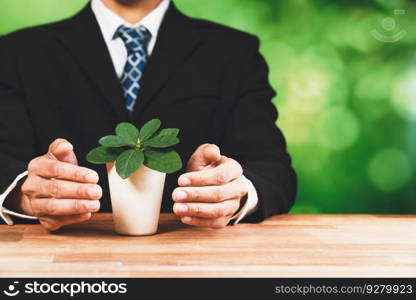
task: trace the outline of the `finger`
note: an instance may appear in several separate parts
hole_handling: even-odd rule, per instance
[[[102,190],[100,186],[95,184],[79,183],[75,182],[56,179],[44,179],[40,177],[36,177],[32,179],[32,185],[36,187],[33,194],[39,198],[45,198],[68,199],[82,199],[97,200],[101,198],[102,194]]]
[[[72,164],[78,164],[76,156],[73,150],[73,145],[66,140],[64,139],[56,139],[49,147],[48,153],[47,155],[52,158],[65,162]]]
[[[221,158],[220,150],[218,146],[213,144],[204,144],[200,146],[199,146],[195,152],[193,153],[188,162],[187,166],[187,170],[190,171],[195,171],[200,170],[205,167],[213,163],[218,162]]]
[[[31,206],[36,216],[48,216],[71,215],[75,215],[98,211],[100,207],[100,202],[97,200],[73,199],[65,199],[43,198],[38,198],[31,200]]]
[[[221,163],[217,166],[213,168],[204,169],[199,171],[189,172],[184,174],[179,177],[178,182],[178,186],[187,186],[191,185],[195,186],[216,185],[221,185],[240,177],[243,173],[241,165],[236,161],[232,159],[223,156]]]
[[[229,200],[217,203],[175,203],[173,207],[174,213],[179,216],[187,216],[204,218],[211,219],[215,219],[225,217],[231,217],[239,208],[239,199],[235,199],[233,200]]]
[[[59,229],[63,226],[73,224],[80,223],[86,221],[90,219],[92,215],[91,213],[86,213],[84,214],[77,215],[59,216],[55,216],[51,217],[51,216],[39,218],[40,223],[47,229],[51,231],[55,231]]]
[[[230,199],[243,197],[247,192],[246,186],[242,180],[235,180],[223,185],[210,186],[190,187],[183,187],[177,188],[173,191],[172,195],[172,199],[176,202],[219,202]]]
[[[223,228],[227,226],[230,220],[230,218],[229,217],[225,217],[214,219],[208,219],[196,217],[185,216],[181,218],[181,221],[185,224],[200,227],[205,227],[209,228],[218,229]]]
[[[214,144],[208,144],[207,146],[203,148],[203,158],[204,160],[207,164],[214,163],[220,160],[221,159],[221,155],[220,150],[218,146]]]
[[[32,160],[28,167],[28,171],[42,177],[47,178],[54,178],[67,180],[79,182],[92,183],[97,183],[99,179],[98,173],[93,170],[75,165],[65,162],[58,161],[54,159],[50,159],[47,155],[36,159]]]

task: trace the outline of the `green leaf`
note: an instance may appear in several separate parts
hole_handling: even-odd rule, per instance
[[[108,136],[102,137],[99,141],[100,144],[105,147],[116,147],[129,146],[131,143],[125,138],[121,136],[110,135]]]
[[[178,153],[172,150],[166,151],[161,150],[157,151],[148,150],[144,152],[145,158],[144,164],[148,167],[154,170],[164,173],[172,173],[177,171],[182,168],[182,161]]]
[[[91,163],[98,164],[103,164],[108,162],[112,162],[116,160],[123,150],[118,148],[110,148],[101,146],[91,150],[86,156],[86,160]]]
[[[175,128],[164,128],[166,129],[163,129],[157,134],[160,135],[176,136],[175,137],[178,135],[179,131],[179,129]]]
[[[143,143],[143,147],[148,147],[163,148],[175,145],[179,143],[180,142],[177,136],[179,132],[179,129],[175,128],[165,128],[167,129],[163,129],[156,134],[152,137]]]
[[[126,150],[119,156],[118,157],[115,164],[116,166],[116,170],[120,177],[124,179],[128,178],[132,173],[133,173],[143,164],[144,158],[143,152],[138,150]]]
[[[148,139],[159,129],[161,125],[161,121],[158,119],[152,119],[143,125],[141,129],[140,128],[139,138],[142,142]]]
[[[159,134],[143,142],[143,147],[148,147],[163,148],[175,145],[179,143],[179,139],[175,136],[167,135],[161,135]]]
[[[139,131],[136,126],[130,123],[126,122],[122,122],[117,125],[115,131],[117,136],[121,137],[128,141],[129,145],[134,146],[135,146],[137,141],[139,137]]]

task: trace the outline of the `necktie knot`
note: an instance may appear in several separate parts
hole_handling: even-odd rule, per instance
[[[151,37],[151,33],[143,26],[137,28],[129,27],[122,25],[117,29],[117,34],[123,41],[126,47],[128,52],[131,53],[137,52],[141,50],[147,53],[146,49],[149,41]]]

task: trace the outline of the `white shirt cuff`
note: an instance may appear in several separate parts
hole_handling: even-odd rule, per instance
[[[4,221],[7,225],[13,225],[14,223],[11,217],[9,216],[11,216],[28,219],[36,220],[38,218],[36,217],[27,215],[14,212],[8,209],[3,206],[4,202],[9,194],[10,194],[17,185],[21,179],[27,176],[28,172],[26,171],[17,176],[12,183],[0,196],[0,216]]]
[[[248,216],[256,211],[258,207],[258,195],[256,190],[252,182],[243,175],[243,180],[245,181],[248,190],[247,197],[245,204],[241,208],[230,220],[234,220],[234,225],[238,224],[242,219]]]

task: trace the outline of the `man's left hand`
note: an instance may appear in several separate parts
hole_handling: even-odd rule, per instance
[[[239,210],[241,201],[247,194],[247,187],[243,178],[243,173],[241,165],[233,159],[220,154],[220,150],[218,146],[211,144],[203,144],[192,155],[187,165],[187,173],[181,175],[178,180],[179,187],[173,191],[172,197],[175,202],[173,207],[174,213],[180,217],[182,222],[189,225],[214,228],[220,228],[224,227],[229,223],[232,216]]]

